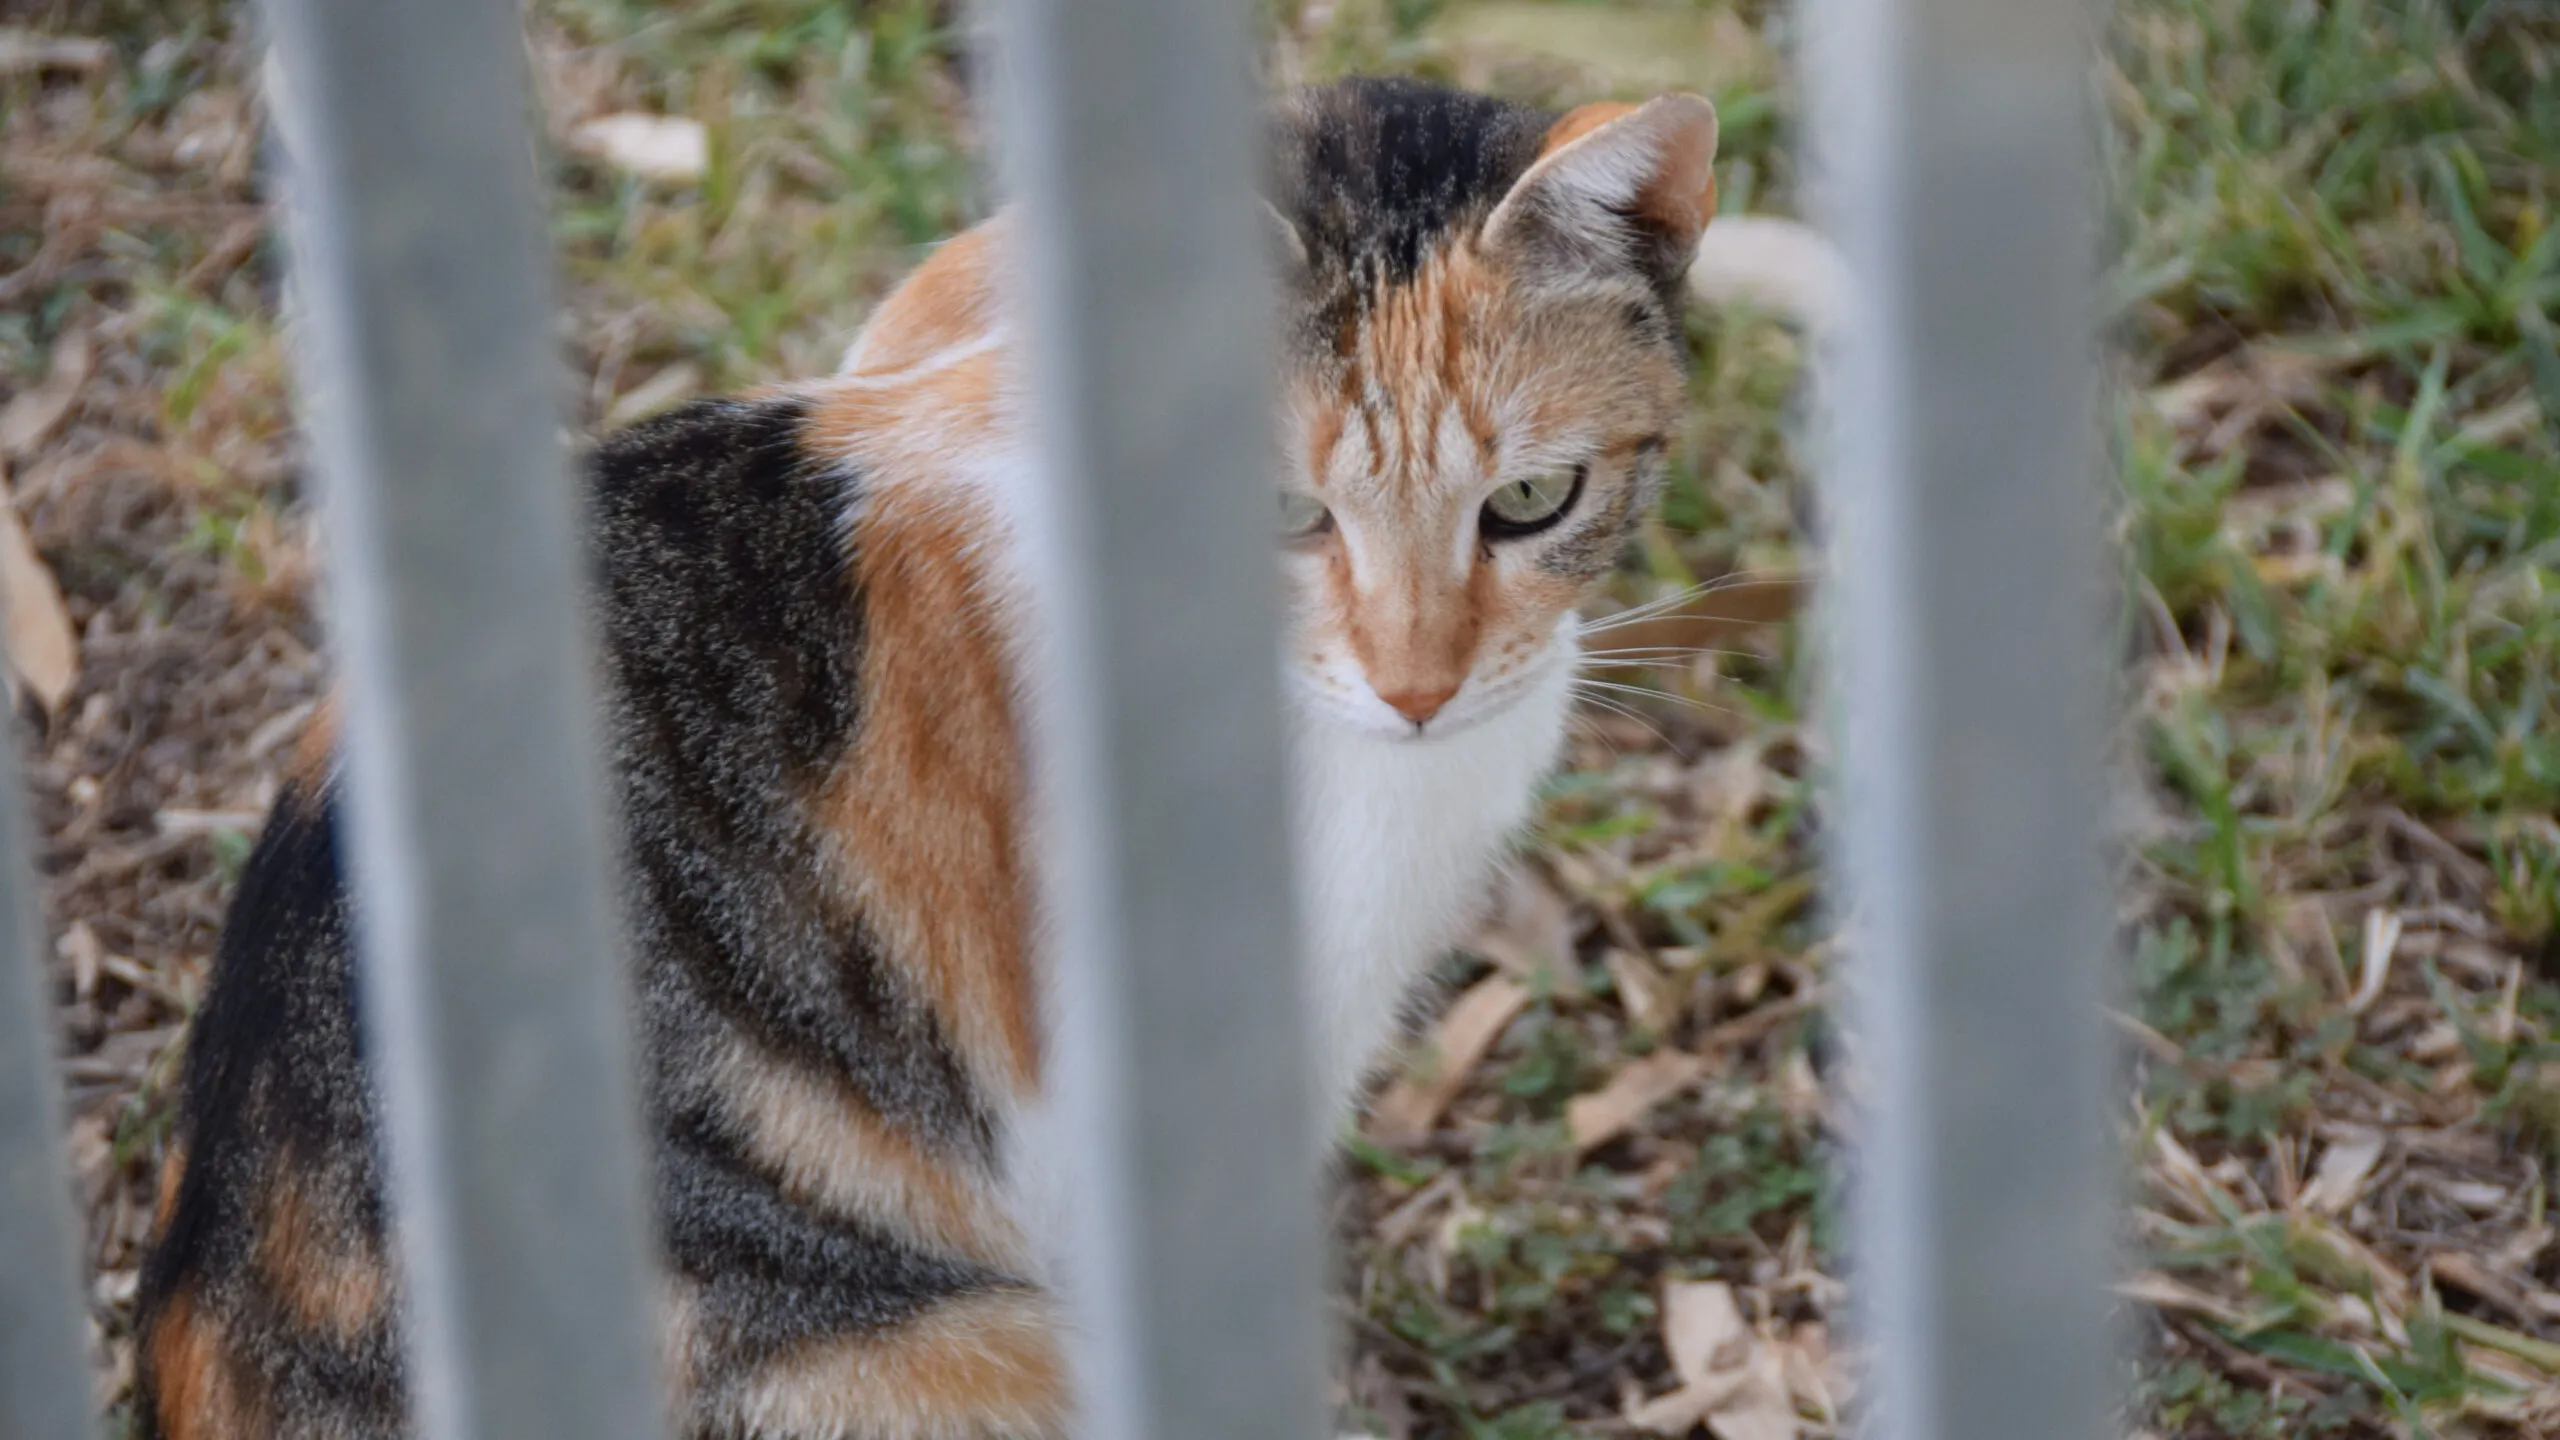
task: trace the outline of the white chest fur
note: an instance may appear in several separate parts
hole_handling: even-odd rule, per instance
[[[1567,670],[1561,666],[1511,706],[1457,735],[1418,744],[1377,738],[1315,719],[1301,723],[1294,738],[1296,853],[1317,1088],[1328,1138],[1357,1098],[1360,1082],[1396,1033],[1417,982],[1482,916],[1496,862],[1530,811],[1538,782],[1556,760],[1571,700]]]

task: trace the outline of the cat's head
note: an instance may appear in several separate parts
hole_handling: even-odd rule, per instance
[[[1574,661],[1573,612],[1590,582],[1610,568],[1650,500],[1682,398],[1681,279],[1714,203],[1715,112],[1689,94],[1555,114],[1409,82],[1356,80],[1299,92],[1280,111],[1273,207],[1285,275],[1281,505],[1298,699],[1318,716],[1382,737],[1427,740],[1491,717]]]

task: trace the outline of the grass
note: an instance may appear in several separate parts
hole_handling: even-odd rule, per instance
[[[2107,266],[2120,557],[2122,994],[2129,1424],[2162,1438],[2560,1434],[2560,1272],[2548,1205],[2560,1158],[2560,444],[2560,17],[2531,0],[2122,0],[2100,81],[2117,218]],[[1427,1045],[1414,1079],[1453,1063],[1464,1080],[1414,1134],[1354,1136],[1338,1202],[1345,1421],[1400,1440],[1619,1433],[1628,1400],[1667,1389],[1666,1285],[1725,1282],[1817,1434],[1856,1392],[1838,1265],[1836,1045],[1820,1010],[1837,955],[1816,891],[1823,743],[1804,719],[1812,656],[1793,583],[1731,589],[1680,633],[1716,647],[1588,719],[1549,798],[1507,914],[1446,976],[1459,993],[1520,984],[1516,1014],[1474,1055]],[[33,385],[72,328],[98,335],[99,381],[60,437],[15,468],[14,488],[84,634],[84,681],[36,751],[102,1321],[112,1353],[165,1115],[165,1065],[239,856],[235,832],[167,839],[155,815],[254,810],[318,678],[307,541],[251,160],[245,42],[225,7],[53,0],[24,23],[114,42],[101,71],[0,79],[0,387]],[[620,421],[692,394],[826,371],[875,297],[985,201],[953,8],[917,0],[555,0],[536,6],[536,54],[554,139],[555,219],[589,424]],[[1614,586],[1632,604],[1711,577],[1809,575],[1793,336],[1762,318],[1696,317],[1692,398],[1663,508]],[[1301,0],[1264,7],[1279,75],[1410,69],[1558,104],[1615,92],[1611,62],[1568,64],[1485,40],[1464,0]],[[1795,204],[1785,12],[1744,2],[1732,61],[1704,78],[1724,117],[1726,205],[1781,214]],[[697,185],[642,182],[574,152],[576,122],[623,108],[693,116],[709,126],[711,169]],[[1695,1064],[1615,1135],[1578,1146],[1577,1103],[1684,1055]]]

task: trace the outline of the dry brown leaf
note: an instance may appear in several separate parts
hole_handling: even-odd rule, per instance
[[[2489,1303],[2528,1322],[2538,1319],[2529,1298],[2532,1281],[2500,1273],[2478,1258],[2457,1252],[2440,1252],[2427,1257],[2426,1268],[2435,1279]]]
[[[1786,1379],[1785,1362],[1775,1346],[1760,1342],[1754,1345],[1745,1371],[1746,1383],[1724,1403],[1708,1410],[1706,1425],[1716,1440],[1796,1440],[1800,1427]]]
[[[1836,1379],[1827,1326],[1817,1321],[1800,1324],[1779,1348],[1788,1393],[1799,1407],[1810,1410],[1827,1423],[1836,1423],[1841,1410],[1842,1388]]]
[[[1675,1373],[1685,1385],[1696,1386],[1743,1368],[1755,1338],[1740,1310],[1731,1286],[1721,1282],[1671,1282],[1665,1286],[1662,1306],[1664,1343]]]
[[[1824,1088],[1807,1052],[1801,1048],[1789,1051],[1768,1087],[1777,1099],[1781,1112],[1799,1123],[1810,1124],[1822,1117],[1826,1098]]]
[[[2239,1326],[2245,1319],[2241,1312],[2216,1297],[2157,1272],[2144,1272],[2113,1286],[2115,1293],[2164,1310],[2193,1314],[2226,1326]]]
[[[2239,1208],[2238,1202],[2219,1186],[2181,1142],[2164,1126],[2153,1131],[2153,1141],[2160,1163],[2146,1173],[2195,1217],[2211,1219]]]
[[[1797,1018],[1821,1009],[1827,1000],[1822,987],[1815,986],[1786,997],[1770,1001],[1753,1010],[1701,1032],[1692,1044],[1698,1053],[1708,1054],[1757,1040]]]
[[[683,184],[698,180],[707,172],[709,160],[708,134],[702,123],[694,119],[623,111],[586,121],[571,131],[570,144],[575,151],[644,179]]]
[[[52,349],[46,378],[41,384],[16,394],[0,412],[0,455],[14,461],[28,457],[46,442],[72,411],[92,370],[94,352],[90,335],[85,328],[73,328],[63,333]]]
[[[1454,1199],[1463,1201],[1459,1170],[1443,1172],[1398,1205],[1378,1222],[1373,1232],[1374,1238],[1383,1245],[1399,1247],[1416,1236],[1435,1210]]]
[[[601,426],[605,430],[618,429],[671,409],[701,392],[705,382],[701,370],[690,362],[678,361],[664,367],[618,396],[608,410]]]
[[[1613,946],[1604,956],[1620,1005],[1630,1022],[1639,1028],[1659,1034],[1667,1030],[1678,1014],[1677,987],[1657,966],[1640,954]]]
[[[74,920],[54,946],[57,956],[67,963],[72,972],[74,997],[85,1000],[95,993],[97,980],[103,966],[104,947],[86,921]]]
[[[266,818],[262,810],[205,810],[166,806],[154,816],[156,833],[173,838],[190,838],[221,834],[254,834]]]
[[[109,41],[90,37],[51,35],[21,27],[0,27],[0,75],[56,70],[96,71],[112,61],[114,51]]]
[[[1625,1132],[1654,1107],[1705,1076],[1706,1061],[1684,1050],[1665,1050],[1623,1066],[1602,1089],[1574,1097],[1565,1107],[1569,1136],[1576,1151],[1587,1151]]]
[[[1731,745],[1724,753],[1701,761],[1693,770],[1691,794],[1702,818],[1706,821],[1706,834],[1699,844],[1708,854],[1728,854],[1745,830],[1749,816],[1770,790],[1771,773],[1766,762],[1766,746],[1746,741]],[[1630,645],[1645,643],[1639,640],[1624,642]]]
[[[2522,1272],[2533,1268],[2538,1258],[2546,1252],[2558,1233],[2548,1223],[2529,1226],[2519,1230],[2507,1238],[2505,1242],[2490,1252],[2490,1262],[2507,1272]],[[2555,1297],[2555,1302],[2546,1313],[2546,1318],[2560,1320],[2560,1297]]]
[[[2380,1309],[2366,1297],[2352,1294],[2330,1296],[2317,1307],[2324,1325],[2336,1330],[2344,1330],[2356,1337],[2381,1337],[2397,1347],[2409,1343],[2405,1323],[2399,1316]]]
[[[2389,975],[2392,959],[2404,927],[2398,912],[2378,907],[2366,911],[2363,934],[2363,951],[2357,988],[2347,1001],[2347,1009],[2352,1014],[2361,1014],[2381,995]]]
[[[2360,1197],[2364,1184],[2383,1154],[2384,1141],[2381,1135],[2370,1132],[2332,1141],[2322,1153],[2311,1181],[2301,1190],[2301,1207],[2318,1214],[2335,1215],[2342,1213]]]
[[[1692,1388],[1684,1387],[1649,1400],[1640,1400],[1624,1407],[1621,1419],[1631,1428],[1654,1435],[1669,1437],[1688,1437],[1705,1417],[1705,1398]]]
[[[1389,1086],[1373,1106],[1369,1128],[1371,1136],[1384,1145],[1412,1145],[1427,1139],[1438,1118],[1463,1087],[1470,1072],[1529,999],[1528,989],[1503,975],[1493,975],[1476,984],[1449,1008],[1424,1049],[1429,1058],[1427,1076],[1405,1075]]]
[[[1622,1409],[1622,1417],[1629,1426],[1654,1434],[1671,1437],[1687,1437],[1718,1408],[1734,1403],[1756,1378],[1746,1365],[1738,1365],[1732,1370],[1699,1383],[1687,1384],[1651,1400],[1635,1398]]]
[[[1452,1276],[1452,1265],[1471,1233],[1494,1225],[1489,1215],[1461,1193],[1432,1231],[1431,1243],[1423,1250],[1422,1277],[1436,1296],[1447,1297]]]
[[[1665,1286],[1662,1334],[1681,1387],[1666,1395],[1626,1406],[1622,1417],[1631,1425],[1658,1435],[1684,1436],[1701,1422],[1720,1440],[1794,1440],[1799,1431],[1784,1360],[1777,1347],[1755,1333],[1742,1316],[1731,1287],[1721,1282],[1673,1282]]]
[[[2517,1193],[2506,1186],[2492,1182],[2444,1177],[2433,1179],[2430,1188],[2462,1208],[2480,1214],[2493,1214],[2519,1201]]]
[[[35,549],[13,502],[0,494],[0,636],[11,673],[25,684],[48,713],[58,710],[73,688],[79,670],[76,638],[55,578]]]

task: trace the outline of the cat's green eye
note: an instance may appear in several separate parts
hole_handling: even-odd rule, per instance
[[[1279,493],[1280,522],[1284,539],[1297,540],[1309,538],[1320,533],[1330,525],[1331,517],[1328,508],[1314,496],[1305,492],[1285,490]]]
[[[1587,467],[1578,465],[1567,471],[1554,471],[1507,484],[1494,491],[1485,502],[1480,523],[1483,536],[1489,540],[1513,538],[1542,531],[1558,522],[1571,507],[1583,489]]]

